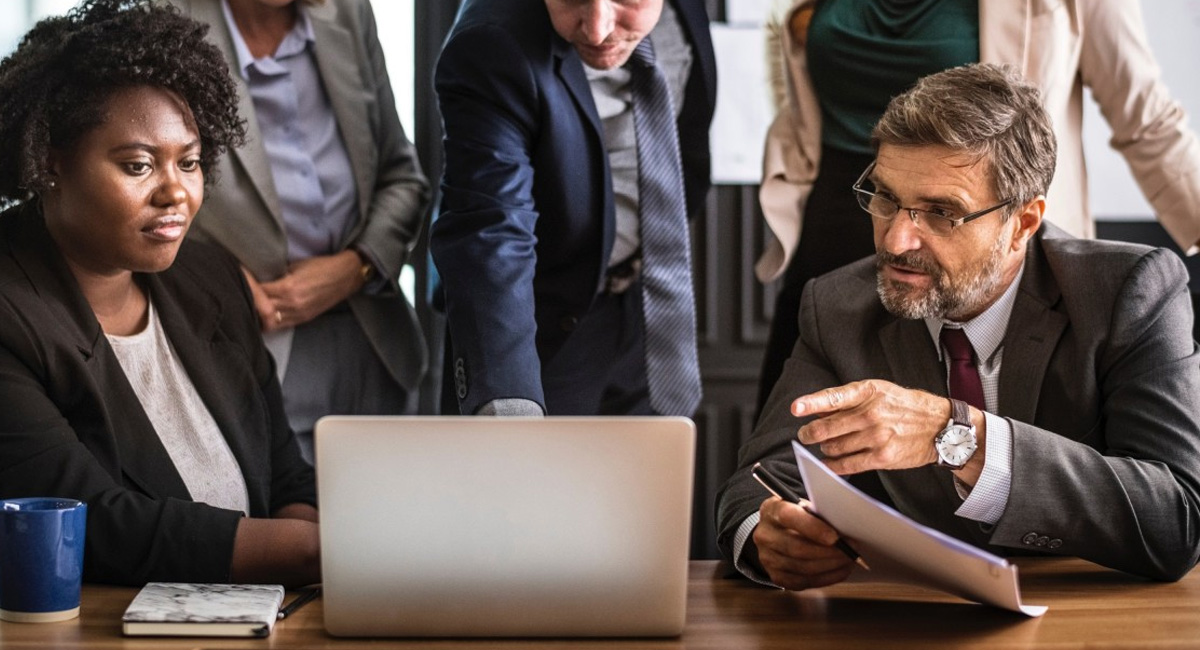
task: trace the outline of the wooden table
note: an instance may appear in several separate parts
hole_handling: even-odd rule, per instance
[[[1074,559],[1020,559],[1022,591],[1025,603],[1051,606],[1043,618],[1034,619],[910,587],[878,584],[849,584],[801,593],[787,593],[754,586],[743,580],[722,579],[727,566],[711,561],[691,563],[687,626],[682,638],[659,640],[452,640],[338,639],[325,635],[319,599],[277,625],[268,639],[164,638],[122,638],[119,618],[136,589],[85,585],[80,619],[54,624],[0,623],[0,649],[211,648],[215,649],[432,647],[437,648],[604,648],[645,649],[706,648],[716,649],[827,648],[1009,648],[1075,647],[1102,648],[1200,648],[1200,570],[1177,583],[1165,584],[1144,581]]]

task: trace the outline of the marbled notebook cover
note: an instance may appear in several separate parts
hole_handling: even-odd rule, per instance
[[[127,608],[122,619],[128,634],[140,624],[217,624],[246,624],[248,628],[265,625],[269,632],[275,621],[285,593],[281,585],[178,583],[155,582],[146,584]]]

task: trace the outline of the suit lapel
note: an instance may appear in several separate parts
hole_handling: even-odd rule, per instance
[[[19,217],[23,222],[17,230],[12,251],[14,259],[28,277],[31,285],[48,307],[58,315],[57,326],[68,329],[78,351],[87,361],[94,357],[103,339],[103,334],[91,308],[80,291],[77,284],[45,226],[41,216],[33,202],[28,202]]]
[[[944,371],[938,361],[937,351],[923,321],[896,318],[890,323],[881,328],[879,336],[893,382],[907,388],[919,389],[938,395],[946,395],[946,381]]]
[[[252,449],[252,443],[243,433],[262,429],[244,418],[254,410],[242,405],[252,397],[241,394],[254,386],[253,379],[235,375],[236,369],[245,366],[235,359],[224,361],[239,354],[231,343],[220,337],[218,325],[222,317],[222,303],[205,288],[195,284],[192,276],[179,274],[169,277],[172,287],[168,289],[159,275],[148,276],[147,282],[166,336],[189,378],[228,444],[246,479],[252,509],[255,509],[256,482],[261,482],[262,469],[251,460],[265,458],[266,451]]]
[[[699,83],[703,85],[704,93],[709,105],[715,105],[716,97],[716,89],[710,80],[716,80],[715,60],[704,54],[712,50],[710,29],[706,10],[702,3],[691,0],[671,0],[693,51],[693,66],[699,68],[699,74],[692,73],[689,77],[688,83]]]
[[[1030,241],[1025,263],[1025,269],[1003,344],[1003,357],[999,388],[1000,411],[1006,416],[1018,421],[1031,422],[1035,419],[1041,387],[1054,350],[1068,322],[1064,315],[1051,309],[1059,301],[1060,293],[1050,273],[1040,247],[1040,235]],[[1010,323],[1019,323],[1019,327],[1012,327]]]
[[[961,503],[951,473],[932,465],[912,469],[876,472],[898,510],[924,524],[945,530],[960,529],[962,538],[986,541],[973,523],[955,516],[954,512]],[[948,395],[944,365],[939,361],[937,349],[923,320],[896,319],[881,328],[880,338],[892,381],[902,387],[921,390],[944,397]]]
[[[602,128],[589,83],[583,70],[583,66],[571,45],[555,34],[552,39],[555,72],[574,100],[579,111],[584,114],[595,137],[599,140],[602,133]]]
[[[566,41],[556,34],[551,34],[551,42],[554,72],[567,90],[575,104],[577,109],[586,118],[586,130],[590,131],[589,135],[603,157],[601,168],[604,176],[600,180],[604,198],[604,213],[602,237],[602,250],[599,272],[602,276],[607,267],[615,234],[615,212],[610,167],[608,163],[607,152],[603,138],[603,130],[589,83],[583,69],[583,65],[573,47]],[[551,29],[547,20],[547,29]]]
[[[245,169],[245,174],[282,232],[286,231],[283,221],[279,198],[274,183],[269,159],[266,154],[253,103],[247,84],[240,71],[236,69],[238,60],[232,35],[226,22],[220,1],[207,1],[195,0],[188,5],[193,18],[210,26],[208,40],[216,46],[229,64],[238,95],[238,113],[246,121],[246,142],[242,147],[231,150],[229,155]]]
[[[332,106],[341,136],[350,159],[356,182],[360,223],[364,222],[369,205],[366,198],[371,196],[374,179],[367,173],[376,167],[368,158],[374,151],[374,140],[366,104],[361,98],[367,76],[361,68],[358,54],[361,49],[351,33],[336,22],[338,7],[336,3],[327,2],[320,4],[306,5],[305,9],[310,19],[314,37],[312,48],[326,94]]]

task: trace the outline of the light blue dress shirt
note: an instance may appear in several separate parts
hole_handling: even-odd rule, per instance
[[[337,125],[335,114],[322,82],[311,47],[314,38],[311,23],[301,3],[297,3],[298,19],[273,54],[255,60],[241,35],[226,0],[221,3],[237,56],[237,69],[247,85],[270,166],[287,235],[289,261],[296,261],[340,252],[345,237],[357,220],[358,198],[351,162]]]

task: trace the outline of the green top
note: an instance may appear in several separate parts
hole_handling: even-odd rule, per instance
[[[891,98],[904,92],[922,76],[979,60],[979,32],[978,3],[974,0],[818,0],[807,36],[807,58],[813,85],[821,108],[823,145],[857,153],[872,154],[869,135]]]

